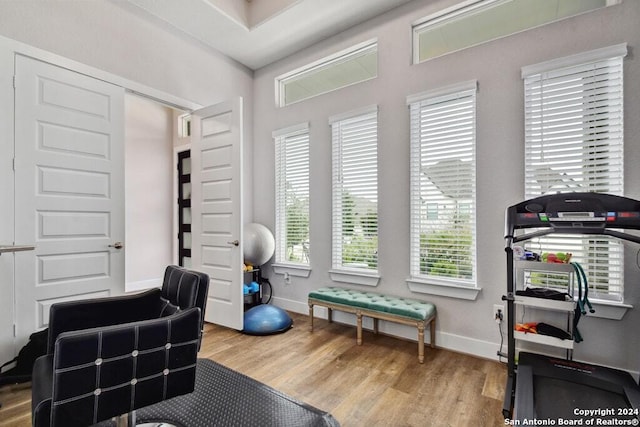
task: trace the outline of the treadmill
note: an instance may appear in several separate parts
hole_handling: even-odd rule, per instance
[[[597,193],[559,193],[527,200],[507,208],[505,216],[505,230],[507,266],[507,294],[501,298],[507,302],[508,373],[503,408],[504,421],[514,425],[533,425],[537,422],[554,422],[546,425],[558,425],[566,420],[568,425],[587,425],[595,420],[595,425],[638,425],[640,421],[640,388],[628,372],[534,353],[520,352],[516,366],[516,344],[514,336],[515,318],[515,280],[513,244],[552,234],[606,235],[640,244],[640,237],[621,230],[640,230],[640,202],[626,197]]]

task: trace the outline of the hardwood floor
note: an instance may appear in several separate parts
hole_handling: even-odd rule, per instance
[[[310,334],[308,316],[293,313],[294,327],[283,334],[260,337],[245,335],[236,331],[208,324],[199,357],[208,358],[256,379],[293,397],[331,413],[343,427],[368,426],[504,426],[501,410],[507,368],[499,363],[440,349],[425,348],[425,364],[418,364],[416,343],[364,331],[364,344],[358,347],[355,342],[355,327],[317,320]],[[0,387],[0,427],[30,427],[30,384]]]

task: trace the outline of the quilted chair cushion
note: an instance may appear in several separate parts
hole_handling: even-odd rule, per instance
[[[34,426],[76,426],[89,425],[166,399],[193,391],[200,326],[200,309],[192,308],[167,317],[130,324],[61,333],[56,340],[54,354],[37,359],[34,371],[41,380],[34,382],[33,416]]]
[[[167,304],[161,302],[161,291],[157,288],[138,294],[59,303],[52,305],[49,314],[48,354],[53,354],[55,342],[59,334],[70,331],[141,321],[160,317],[160,309]]]
[[[388,313],[418,320],[424,320],[436,314],[436,308],[434,304],[428,302],[412,299],[389,296],[372,292],[366,292],[355,290],[336,287],[326,287],[315,290],[309,293],[309,297],[324,301]]]

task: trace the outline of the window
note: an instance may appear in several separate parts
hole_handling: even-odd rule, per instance
[[[475,139],[476,82],[472,81],[409,97],[410,119],[410,143],[411,239],[410,258],[411,277],[437,283],[476,287],[476,250]]]
[[[191,114],[183,114],[178,117],[178,138],[185,138],[191,136]]]
[[[280,76],[276,78],[276,104],[281,107],[285,106],[322,94],[377,77],[377,41],[373,40],[352,47]]]
[[[620,0],[487,0],[469,0],[420,20],[413,25],[413,53],[414,63],[418,63],[440,56],[522,31],[600,8],[620,3]]]
[[[332,151],[333,163],[332,180],[333,184],[332,229],[332,260],[333,268],[365,273],[377,273],[378,265],[378,249],[377,170],[377,107],[371,107],[364,110],[330,118],[332,133]]]
[[[274,132],[273,136],[275,140],[276,218],[276,263],[306,265],[310,264],[309,255],[310,248],[309,235],[309,132],[308,123]]]
[[[626,54],[626,45],[617,45],[558,60],[523,68],[525,99],[525,195],[527,199],[555,192],[600,192],[623,195],[623,58]],[[606,236],[571,236],[537,238],[527,246],[537,252],[571,252],[574,260],[582,264],[588,276],[591,298],[607,299],[619,301],[623,300],[623,246],[620,241]]]

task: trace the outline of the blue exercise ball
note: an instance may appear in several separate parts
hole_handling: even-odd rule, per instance
[[[244,326],[243,333],[251,335],[269,335],[284,332],[291,328],[293,321],[287,312],[278,307],[266,304],[262,304],[249,309],[244,314]]]

